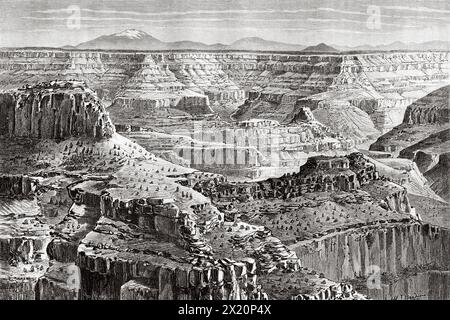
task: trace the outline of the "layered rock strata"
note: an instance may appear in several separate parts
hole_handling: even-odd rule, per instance
[[[449,93],[450,87],[446,86],[432,92],[426,96],[416,101],[406,108],[402,123],[384,135],[378,138],[376,142],[370,146],[370,150],[379,151],[386,151],[397,155],[404,149],[424,139],[433,134],[435,134],[449,128]]]
[[[372,180],[378,180],[379,176],[374,164],[369,161],[360,153],[353,153],[344,157],[332,157],[322,156],[312,157],[300,168],[299,172],[285,175],[280,178],[273,178],[259,182],[233,183],[223,183],[216,179],[200,181],[193,188],[207,195],[211,198],[217,200],[223,198],[248,198],[252,199],[275,198],[280,198],[287,199],[297,197],[303,194],[310,192],[343,191],[350,191],[359,189],[362,185],[366,184]]]
[[[353,279],[359,277],[367,277],[373,273],[376,266],[379,273],[401,274],[405,269],[417,267],[426,267],[430,270],[437,269],[448,270],[450,262],[448,243],[449,231],[425,224],[410,223],[408,224],[389,224],[373,228],[366,228],[331,235],[291,246],[291,249],[295,250],[305,266],[323,273],[329,278],[337,281],[345,279]]]
[[[110,137],[114,132],[114,128],[106,114],[103,105],[96,99],[95,94],[81,83],[73,82],[56,82],[42,83],[36,86],[23,88],[13,92],[0,94],[0,135],[48,139],[62,139],[75,136],[88,136],[94,138]]]
[[[125,106],[132,104],[139,108],[175,107],[191,113],[210,112],[208,103],[239,102],[248,101],[237,114],[240,121],[250,117],[279,119],[293,112],[296,100],[323,93],[312,100],[324,101],[339,100],[346,101],[362,110],[370,116],[377,130],[384,132],[399,124],[406,107],[411,102],[425,95],[433,89],[448,83],[448,52],[410,52],[320,55],[316,54],[280,54],[232,52],[119,52],[55,50],[27,50],[3,50],[0,54],[0,69],[4,71],[0,77],[0,84],[7,88],[14,88],[25,82],[32,84],[43,80],[82,78],[106,101]]]

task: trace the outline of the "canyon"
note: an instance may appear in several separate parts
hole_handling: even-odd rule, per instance
[[[31,150],[27,153],[18,153],[18,148],[27,148],[8,131],[2,137],[2,147],[14,146],[16,153],[1,157],[2,169],[13,166],[28,177],[7,175],[2,176],[1,213],[2,238],[1,265],[3,269],[1,297],[5,299],[115,299],[144,295],[149,299],[195,298],[262,299],[268,296],[256,282],[260,262],[252,256],[252,252],[259,252],[259,245],[235,258],[215,253],[215,244],[207,241],[205,234],[226,226],[227,237],[240,235],[239,227],[224,221],[223,214],[204,196],[176,182],[180,178],[195,171],[159,159],[138,145],[112,131],[107,135],[97,136],[91,130],[85,130],[82,135],[64,136],[45,135],[37,137],[29,132],[26,138],[35,140],[39,150],[37,155]],[[258,236],[259,242],[271,260],[263,262],[266,268],[284,270],[288,272],[300,272],[298,258],[267,231]],[[311,296],[333,286],[338,288],[339,284],[329,281],[324,285],[319,277],[312,274],[307,276],[314,289]],[[53,91],[55,83],[44,83],[36,87],[28,88],[32,94],[39,89],[46,93]],[[56,220],[50,207],[65,207],[65,214]],[[63,98],[53,105],[57,114],[67,106]],[[38,122],[46,108],[40,108],[32,119]],[[270,250],[273,246],[284,248],[283,257]],[[75,99],[75,110],[79,110],[85,103],[83,99]],[[351,289],[344,292],[347,298],[358,297],[357,293]],[[100,116],[93,119],[109,119],[103,108],[99,108]],[[90,100],[95,106],[99,99],[93,92]],[[88,128],[90,118],[84,117],[82,128]],[[260,227],[250,226],[254,232],[261,231]],[[14,104],[16,112],[23,107],[19,104]],[[21,168],[22,161],[31,165]],[[53,150],[52,154],[45,153],[46,148]],[[49,158],[38,158],[41,152]],[[12,94],[20,101],[22,96]],[[22,133],[16,138],[25,138]]]
[[[370,150],[381,151],[389,151],[401,158],[412,160],[416,163],[418,168],[429,181],[432,189],[439,195],[448,200],[448,190],[446,186],[448,182],[447,174],[448,170],[448,150],[450,138],[449,121],[449,86],[446,86],[432,92],[426,96],[409,105],[405,112],[403,122],[393,129],[377,139],[377,141],[370,146]]]
[[[448,210],[448,104],[449,64],[447,51],[362,53],[281,53],[226,51],[119,51],[76,49],[0,49],[0,297],[4,299],[259,299],[392,299],[417,296],[433,299],[448,299],[450,266],[449,225],[436,218],[441,207]],[[375,266],[382,285],[375,287],[366,285],[373,275]]]
[[[130,119],[142,112],[142,108],[154,112],[164,107],[178,109],[185,113],[208,113],[215,103],[247,100],[234,114],[235,119],[244,120],[250,117],[269,118],[282,121],[295,110],[296,100],[306,99],[305,103],[313,110],[319,105],[328,101],[346,102],[368,114],[376,129],[384,133],[401,123],[402,117],[407,105],[449,82],[448,52],[407,52],[354,54],[277,54],[234,52],[125,52],[70,50],[2,50],[0,52],[0,83],[4,89],[53,79],[69,80],[73,78],[84,81],[97,92],[98,96],[109,104],[116,104],[126,109]],[[112,116],[117,125],[126,120]]]

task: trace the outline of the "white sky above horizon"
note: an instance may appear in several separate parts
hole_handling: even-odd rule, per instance
[[[307,45],[311,45],[323,42],[330,45],[349,46],[387,44],[395,41],[410,42],[424,42],[434,40],[449,41],[450,27],[450,0],[380,0],[376,1],[348,0],[191,0],[89,0],[61,0],[57,1],[41,0],[0,0],[0,47],[46,46],[56,47],[81,43],[102,35],[114,33],[131,28],[141,30],[163,41],[172,41],[187,40],[204,42],[208,44],[219,43],[229,44],[243,37],[260,37],[268,40]]]

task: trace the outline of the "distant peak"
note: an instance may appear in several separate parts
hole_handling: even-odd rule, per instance
[[[247,42],[264,42],[265,40],[259,37],[243,37],[245,38],[241,38],[233,42],[232,44],[235,44]]]
[[[242,40],[265,40],[259,37],[254,36],[252,37],[246,37],[239,39]]]
[[[126,37],[132,39],[140,39],[145,37],[149,35],[148,34],[142,31],[134,29],[128,29],[121,32],[114,34],[114,36],[121,37]]]
[[[319,43],[318,45],[314,46],[310,46],[304,49],[303,51],[307,51],[326,52],[337,52],[338,50],[324,43]]]

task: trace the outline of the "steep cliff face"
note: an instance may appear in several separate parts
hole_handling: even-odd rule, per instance
[[[350,100],[350,103],[354,106],[360,109],[369,115],[375,126],[381,133],[385,133],[397,125],[402,122],[405,111],[408,105],[414,102],[416,99],[408,96],[403,97],[397,94],[386,93],[383,96],[376,99],[364,98],[360,99]],[[420,97],[423,93],[416,93],[417,97]]]
[[[35,296],[36,300],[78,300],[79,296],[80,278],[80,272],[78,267],[73,263],[63,263],[52,261],[52,263],[47,270],[45,275],[39,278],[35,288],[36,294]]]
[[[84,87],[82,83],[70,82],[53,82],[25,88],[12,92],[0,94],[0,135],[49,139],[62,139],[70,137],[85,136],[96,138],[110,137],[114,132],[114,128],[104,108],[92,91]]]
[[[15,175],[4,175],[0,177],[0,196],[27,196],[31,194],[36,190],[37,182],[33,179],[27,176]]]
[[[416,101],[407,107],[402,123],[379,138],[375,143],[370,146],[370,150],[391,152],[396,155],[402,150],[425,139],[431,135],[442,131],[448,128],[449,124],[449,96],[450,86],[446,86],[432,92],[426,96]],[[430,147],[430,142],[426,147]]]
[[[433,91],[433,92],[417,101],[412,105],[407,108],[402,122],[410,125],[433,124],[439,124],[444,125],[449,123],[450,119],[450,112],[448,106],[450,86],[446,86],[438,90]]]
[[[387,225],[384,232],[370,231],[370,236],[361,236],[362,229],[341,233],[335,222],[348,225],[347,219],[357,219],[362,227],[371,216],[406,215],[412,211],[404,190],[380,181],[375,167],[358,154],[340,158],[320,157],[313,164],[313,172],[291,175],[258,183],[228,184],[217,186],[202,185],[213,198],[232,199],[249,197],[274,200],[293,199],[289,206],[305,194],[305,208],[321,201],[319,193],[338,195],[344,208],[355,205],[358,215],[361,211],[360,203],[378,208],[355,217],[332,211],[329,216],[314,217],[315,226],[328,224],[330,236],[315,240],[323,251],[317,252],[307,242],[299,242],[293,252],[265,227],[248,224],[224,224],[225,217],[210,200],[189,188],[192,170],[171,164],[155,157],[142,148],[115,134],[108,116],[94,93],[73,81],[27,87],[0,95],[1,136],[41,138],[38,149],[19,159],[34,171],[36,163],[44,158],[46,167],[39,172],[47,178],[59,170],[85,172],[65,176],[78,181],[82,175],[90,177],[69,186],[69,193],[74,202],[68,213],[52,230],[54,239],[51,244],[48,226],[32,220],[39,236],[28,235],[24,240],[22,232],[30,232],[30,221],[20,216],[14,225],[0,215],[0,227],[9,238],[0,238],[0,259],[9,271],[31,275],[24,284],[15,279],[0,282],[4,296],[49,298],[56,295],[68,298],[105,299],[126,297],[239,299],[265,297],[258,287],[256,273],[275,269],[286,274],[298,272],[300,252],[308,264],[336,279],[346,279],[353,275],[364,275],[370,263],[384,264],[386,269],[398,272],[411,266],[432,264],[444,268],[448,259],[448,235],[441,231],[416,224]],[[103,98],[126,104],[135,99],[137,109],[179,108],[183,111],[197,113],[209,112],[207,100],[228,101],[240,100],[246,95],[256,101],[286,107],[303,95],[303,91],[326,90],[337,73],[341,74],[340,57],[225,53],[148,53],[30,52],[3,54],[1,81],[11,87],[28,77],[33,81],[42,75],[65,78],[75,74],[94,84]],[[295,146],[310,142],[301,150],[319,152],[336,149],[337,140],[319,124],[284,128],[278,133]],[[38,271],[30,271],[34,253],[47,254],[65,269],[74,266],[80,273],[80,290],[66,287],[66,278],[57,276],[59,270],[40,263]],[[2,207],[16,209],[10,203],[12,196],[29,194],[26,177],[8,177],[0,191],[7,199],[0,199]],[[17,150],[16,139],[4,139],[5,150]],[[283,233],[296,239],[290,218]],[[26,272],[11,267],[11,261],[25,264]],[[297,220],[296,232],[312,227]],[[311,297],[325,298],[332,294],[329,289]],[[377,198],[366,191],[373,183],[377,193]],[[4,159],[17,167],[18,161],[12,156]],[[306,111],[302,119],[313,122]],[[327,138],[323,144],[317,144],[317,138]],[[190,101],[186,90],[194,92]],[[294,204],[295,218],[300,210]],[[337,243],[328,243],[326,239],[335,239]],[[292,292],[292,296],[307,298],[301,295]],[[264,89],[253,88],[255,82]],[[347,72],[363,73],[349,68]],[[27,210],[29,203],[20,203]]]
[[[147,291],[151,291],[147,297],[156,300],[179,299],[229,299],[236,300],[247,299],[256,286],[256,266],[254,261],[228,263],[206,266],[194,266],[189,263],[176,263],[164,257],[149,254],[143,255],[139,258],[130,254],[121,253],[115,258],[106,252],[99,255],[94,253],[91,248],[81,246],[77,263],[81,270],[81,299],[117,299],[129,294],[130,281],[143,280]]]
[[[25,81],[30,83],[57,78],[62,79],[81,78],[92,88],[98,92],[99,97],[110,103],[116,99],[120,101],[145,100],[157,105],[163,104],[172,99],[191,96],[193,92],[208,98],[210,102],[242,102],[247,98],[255,103],[244,104],[243,109],[257,108],[261,102],[268,103],[277,111],[268,112],[267,117],[275,117],[280,112],[286,115],[290,113],[296,100],[315,94],[324,93],[323,100],[329,100],[341,95],[338,100],[348,101],[369,114],[377,129],[384,132],[400,123],[404,110],[411,101],[427,94],[431,89],[448,83],[448,52],[389,53],[356,55],[296,54],[266,54],[226,52],[158,52],[148,53],[136,52],[130,53],[57,50],[8,50],[0,52],[0,69],[6,71],[0,75],[0,84],[6,88],[14,88]],[[241,111],[242,118],[250,113]]]
[[[36,278],[31,280],[27,279],[20,279],[16,280],[10,280],[0,282],[0,296],[1,300],[35,300],[37,293],[35,290],[37,282],[38,282]]]
[[[131,118],[157,117],[167,109],[176,109],[181,111],[184,113],[194,115],[202,115],[214,113],[210,106],[209,99],[207,96],[188,90],[183,90],[182,92],[166,93],[161,93],[127,92],[125,96],[120,96],[115,99],[108,111],[112,113],[115,122],[124,123],[124,119]]]
[[[376,166],[360,154],[355,153],[345,157],[313,157],[301,168],[300,173],[288,175],[281,178],[255,183],[228,184],[223,181],[215,183],[212,179],[200,182],[195,188],[213,199],[214,203],[225,210],[225,217],[244,220],[268,226],[299,258],[303,267],[317,272],[334,281],[352,280],[363,278],[365,283],[375,269],[382,277],[397,277],[411,286],[409,294],[413,294],[414,285],[418,287],[418,293],[430,290],[429,298],[439,296],[442,287],[445,291],[446,285],[436,285],[435,280],[418,281],[416,285],[402,276],[409,270],[430,271],[450,270],[449,233],[447,229],[431,226],[420,221],[420,213],[411,206],[406,189],[378,176]],[[402,294],[402,290],[388,289],[394,299],[396,294]],[[383,280],[382,284],[395,289],[395,284]],[[381,293],[364,290],[377,298]],[[249,198],[253,202],[249,205],[245,204]],[[292,287],[298,282],[292,281]]]
[[[426,138],[416,143],[411,145],[404,149],[399,152],[399,157],[413,160],[418,166],[421,172],[425,173],[430,170],[437,165],[440,160],[440,156],[444,156],[443,158],[445,167],[445,152],[449,150],[450,144],[450,128],[449,128],[430,135]],[[443,127],[448,127],[448,125],[444,125]]]
[[[439,160],[439,154],[431,154],[426,152],[426,151],[419,150],[415,152],[413,156],[413,160],[417,165],[420,171],[424,173],[435,166]],[[400,155],[404,154],[405,150],[409,149],[407,148],[400,153]]]
[[[49,264],[49,260],[45,250],[50,239],[50,230],[48,225],[44,224],[39,220],[42,215],[41,209],[29,190],[26,188],[21,190],[17,188],[7,188],[0,195],[0,299],[13,300],[19,299],[24,300],[35,299],[36,293],[36,285],[39,279],[44,273]],[[8,187],[12,181],[16,186],[21,182],[22,186],[28,186],[27,181],[27,177],[10,176],[9,179],[2,178],[0,182],[0,187],[4,187],[3,182]]]
[[[360,109],[352,112],[360,114],[357,119],[363,115],[373,123],[369,125],[361,123],[362,128],[366,128],[371,131],[375,130],[384,133],[402,122],[403,116],[407,106],[414,101],[414,98],[404,97],[397,93],[383,92],[382,89],[376,89],[371,83],[361,84],[354,88],[355,84],[350,85],[337,83],[331,86],[327,91],[320,93],[306,96],[297,101],[314,108],[314,106],[340,106],[343,112],[347,112],[352,109]],[[337,119],[333,122],[337,127],[343,122]],[[419,98],[424,93],[416,92]],[[426,87],[426,81],[423,85]]]
[[[417,53],[389,53],[350,55],[342,55],[336,69],[337,73],[329,73],[333,79],[333,83],[321,82],[323,85],[316,84],[315,88],[310,88],[305,84],[314,82],[307,81],[301,85],[299,90],[291,91],[289,87],[275,89],[268,86],[260,85],[261,89],[255,93],[249,92],[249,98],[250,102],[242,106],[235,115],[242,117],[248,117],[263,110],[261,100],[267,103],[267,107],[276,110],[272,116],[267,111],[263,111],[265,116],[276,118],[281,109],[283,114],[288,115],[293,111],[295,101],[299,99],[311,101],[311,106],[320,102],[340,101],[347,102],[368,114],[374,124],[376,129],[384,133],[401,123],[407,106],[417,99],[421,98],[431,91],[447,84],[449,80],[448,73],[449,68],[447,52]]]
[[[445,151],[448,146],[450,139],[450,128],[437,132],[432,134],[431,134],[424,139],[418,142],[411,145],[400,151],[399,157],[403,158],[412,159],[417,155],[417,152],[427,153],[431,155],[434,153],[439,155],[440,151]],[[423,164],[419,163],[425,170],[427,163]],[[447,128],[449,124],[445,124],[440,127],[443,128]],[[425,160],[431,161],[436,159],[430,158],[425,158]],[[419,126],[418,129],[422,129]]]
[[[162,92],[174,92],[187,89],[204,94],[214,101],[244,100],[246,89],[261,83],[265,88],[268,82],[273,82],[272,88],[296,86],[300,83],[309,88],[331,84],[333,77],[328,74],[339,74],[339,62],[341,58],[337,56],[303,55],[284,55],[241,53],[204,53],[200,52],[170,53],[121,53],[78,51],[46,51],[19,50],[0,52],[0,69],[8,71],[0,79],[0,84],[11,87],[29,77],[29,83],[40,77],[48,77],[69,79],[74,76],[80,76],[94,89],[100,92],[111,101],[119,90],[139,90],[145,87],[147,91]],[[46,72],[42,72],[45,66]]]
[[[424,175],[430,183],[431,188],[446,201],[450,201],[449,175],[450,167],[450,153],[444,153],[439,156],[439,160],[437,164],[429,170],[424,173]]]
[[[439,201],[443,200],[429,187],[429,181],[427,180],[419,169],[418,165],[413,161],[408,159],[392,158],[381,158],[377,159],[370,159],[376,166],[381,176],[389,177],[391,181],[401,186],[405,187],[409,195],[414,195],[423,196],[435,199]]]
[[[361,285],[357,287],[360,293],[364,293],[373,299],[380,300],[449,300],[450,296],[449,292],[450,286],[450,271],[434,271],[420,272],[421,271],[384,283],[380,283],[379,287],[368,289],[367,286]]]
[[[323,272],[326,276],[333,280],[352,279],[359,277],[368,277],[373,271],[373,266],[379,268],[380,273],[386,273],[394,275],[399,275],[406,269],[410,268],[425,267],[429,270],[450,270],[450,254],[449,245],[450,235],[449,230],[422,224],[413,223],[411,224],[397,224],[357,230],[350,232],[337,234],[293,246],[290,248],[296,251],[304,266]]]
[[[294,122],[298,121],[299,117],[302,113],[302,108],[311,108],[314,119],[332,129],[333,131],[352,139],[356,144],[361,143],[379,136],[380,132],[376,129],[372,120],[368,114],[362,110],[352,105],[347,101],[343,101],[335,100],[331,101],[319,100],[313,100],[308,98],[304,98],[297,101],[295,105],[294,110],[288,117],[288,122]]]
[[[378,139],[375,143],[370,146],[370,150],[389,152],[396,156],[414,161],[419,169],[429,181],[430,187],[440,196],[445,199],[448,199],[448,176],[447,151],[450,146],[449,97],[450,86],[447,86],[434,91],[425,97],[416,101],[407,108],[402,123]]]

